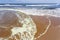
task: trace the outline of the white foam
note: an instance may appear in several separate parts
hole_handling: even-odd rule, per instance
[[[18,36],[21,36],[19,40],[21,39],[22,40],[26,40],[24,39],[29,40],[33,40],[34,38],[34,36],[36,32],[37,31],[36,26],[32,20],[28,15],[26,18],[23,19],[25,20],[21,20],[25,22],[23,23],[22,27],[13,27],[11,30],[12,33],[11,36],[5,39],[4,37],[3,40],[9,40],[9,38],[13,38],[18,39],[15,37],[16,33]],[[1,10],[8,10],[17,11],[21,11],[17,9],[0,9]],[[22,16],[25,17],[22,15],[26,15],[21,13],[21,16]],[[24,31],[25,32],[27,33],[25,37]],[[17,34],[20,33],[22,34],[20,35]],[[17,16],[20,14],[16,13],[19,14],[16,16],[20,17],[20,16]],[[20,19],[19,18],[19,20],[20,20]],[[21,23],[22,23],[22,22],[21,21]],[[1,38],[1,40],[2,40],[2,39]]]
[[[49,16],[60,17],[60,9],[50,10],[46,10],[36,9],[32,8],[34,9],[20,9],[20,11],[28,15],[35,15],[42,16],[46,16],[44,15]]]

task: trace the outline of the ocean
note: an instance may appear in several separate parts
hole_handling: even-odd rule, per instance
[[[54,4],[52,3],[52,4],[45,4],[43,3],[43,4],[14,4],[14,5],[13,4],[10,4],[10,5],[8,4],[5,5],[3,4],[3,5],[0,5],[0,8],[4,9],[5,8],[5,11],[7,9],[8,10],[9,9],[19,10],[20,12],[27,14],[28,16],[30,16],[34,22],[36,24],[37,32],[35,35],[34,38],[36,38],[36,40],[60,40],[60,7],[59,4]],[[15,39],[18,37],[15,37]],[[30,38],[29,40],[31,40]],[[29,26],[30,29],[30,26]],[[20,37],[19,35],[18,36]],[[28,36],[29,37],[30,35]],[[25,40],[24,38],[23,39]],[[1,10],[1,9],[0,9]],[[24,16],[24,15],[23,15]],[[20,26],[20,25],[19,25]],[[34,28],[33,28],[34,29]],[[25,36],[24,36],[25,37]],[[12,37],[13,38],[13,37]],[[2,40],[2,39],[1,39]]]
[[[59,18],[60,14],[60,4],[54,3],[8,3],[2,4],[1,2],[0,7],[1,8],[8,8],[15,9],[19,9],[20,11],[29,15],[49,15],[58,16]]]

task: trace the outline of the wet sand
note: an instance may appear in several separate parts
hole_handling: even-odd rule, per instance
[[[46,16],[38,16],[36,15],[34,16],[34,15],[30,15],[33,20],[35,22],[36,25],[36,28],[37,28],[37,32],[35,36],[35,38],[37,38],[36,40],[60,40],[60,17],[53,17],[53,16],[48,16],[46,15]],[[2,35],[3,36],[2,33],[5,33],[4,35],[4,38],[8,34],[4,32],[7,31],[9,36],[10,36],[9,34],[11,34],[11,33],[9,33],[10,32],[10,30],[5,30],[3,32],[2,31],[0,31],[1,34],[0,34],[0,36]],[[41,37],[37,38],[40,34],[44,33],[49,24],[50,24],[50,22],[51,22],[51,24],[48,29],[47,32],[43,35]],[[16,27],[17,25],[14,24]],[[19,27],[20,25],[18,25]],[[1,28],[0,30],[2,30]],[[47,17],[49,17],[47,18]],[[51,21],[49,22],[49,21]],[[2,33],[1,32],[2,32]]]
[[[35,22],[37,29],[37,32],[35,36],[35,38],[37,38],[36,40],[60,40],[60,17],[53,17],[53,16],[49,16],[49,17],[48,16],[47,17],[46,16],[37,16],[36,14],[34,17],[33,15],[30,15],[33,20]],[[39,36],[39,34],[42,34],[46,29],[49,24],[49,18],[51,22],[51,24],[48,30],[47,31],[43,36],[41,36],[40,38],[37,38]],[[48,18],[47,18],[48,17]]]

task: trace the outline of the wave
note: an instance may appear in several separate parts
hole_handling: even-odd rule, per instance
[[[48,15],[56,17],[60,17],[60,8],[54,9],[53,10],[47,9],[39,9],[31,8],[33,9],[28,9],[24,8],[26,9],[20,9],[20,11],[29,15],[36,15],[41,16]]]

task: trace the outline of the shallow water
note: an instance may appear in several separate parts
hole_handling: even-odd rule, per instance
[[[43,9],[35,9],[34,7],[33,9],[21,9],[20,11],[27,14],[30,15],[33,20],[35,23],[37,28],[37,33],[36,33],[35,38],[38,38],[36,40],[60,40],[60,8],[54,9],[53,10],[50,10],[50,9],[44,9],[44,10]],[[49,23],[49,21],[51,22]],[[50,24],[50,25],[49,25]],[[48,26],[49,26],[49,27]]]
[[[23,12],[24,13],[25,13],[30,16],[36,25],[37,31],[37,33],[35,35],[36,40],[60,40],[60,9],[52,9],[54,10],[46,9],[42,10],[44,9],[39,9],[31,8],[33,9],[29,8],[30,9],[26,8],[19,8],[19,11]]]
[[[36,27],[37,27],[37,33],[36,33],[35,38],[37,38],[36,40],[60,40],[60,17],[53,17],[53,16],[48,16],[46,17],[46,16],[37,16],[37,15],[31,16],[33,20],[36,23]],[[48,29],[47,29],[48,25],[49,25],[49,18],[51,23]],[[40,37],[38,38],[39,35]],[[46,29],[48,30],[46,31]],[[40,34],[42,35],[40,36]],[[48,19],[47,18],[48,17]],[[45,31],[46,31],[46,32]],[[44,32],[45,32],[45,33]],[[44,33],[44,34],[43,33]]]

